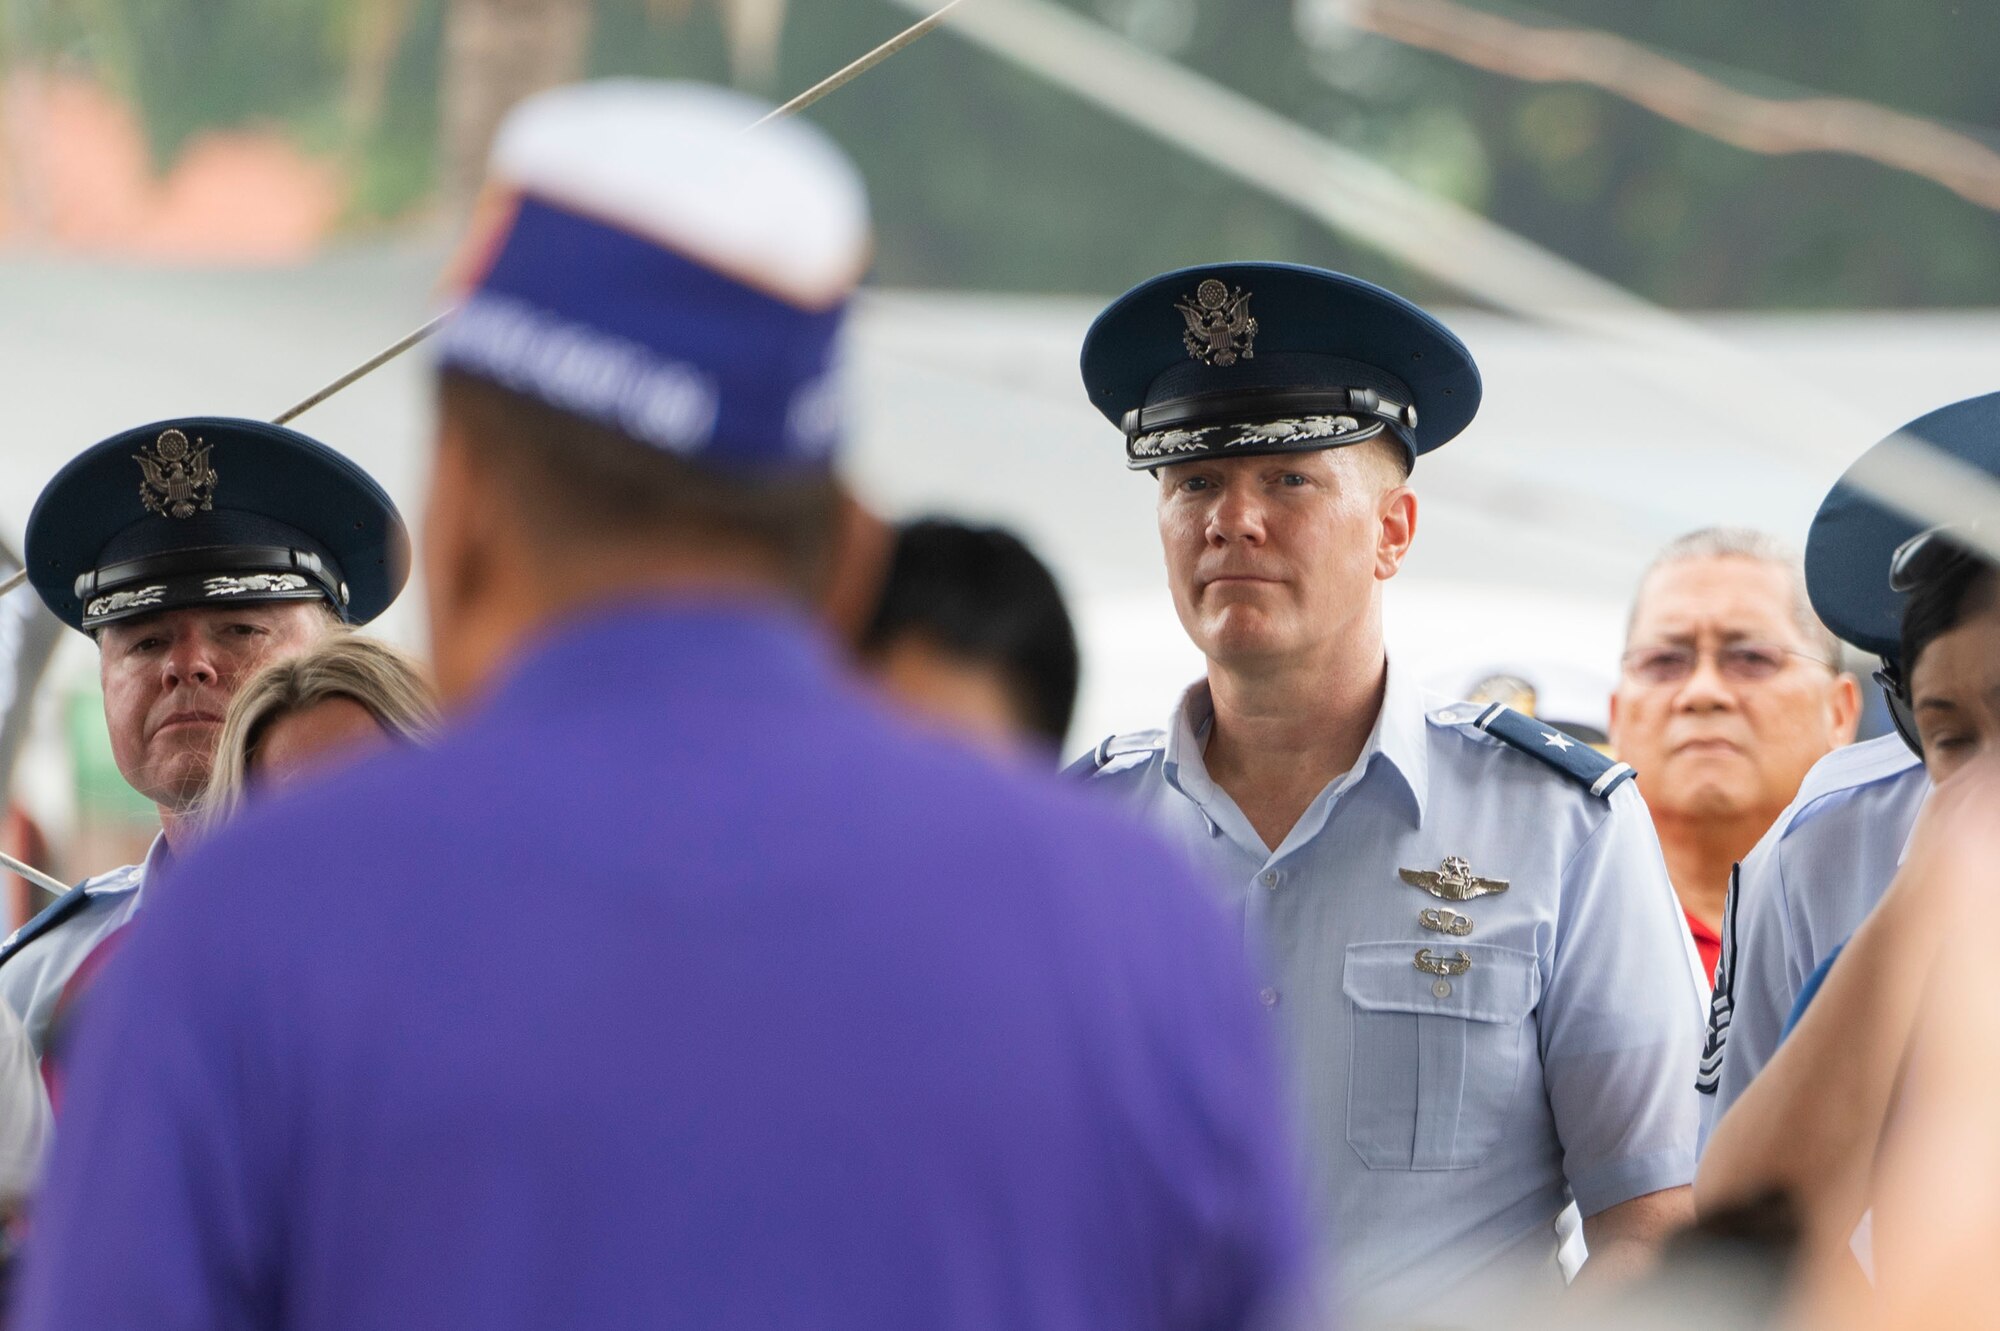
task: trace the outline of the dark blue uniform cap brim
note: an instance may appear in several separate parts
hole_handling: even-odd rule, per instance
[[[1149,392],[1162,376],[1173,370],[1177,393],[1186,391],[1191,378],[1217,392],[1228,392],[1239,377],[1227,366],[1187,371],[1193,361],[1182,339],[1186,324],[1176,305],[1191,298],[1201,282],[1212,279],[1251,293],[1250,312],[1257,320],[1256,357],[1295,353],[1370,365],[1412,389],[1419,422],[1410,441],[1418,455],[1440,447],[1463,431],[1476,414],[1482,395],[1481,378],[1469,350],[1440,321],[1409,301],[1371,283],[1339,273],[1294,264],[1245,262],[1199,266],[1170,272],[1140,284],[1111,304],[1089,328],[1081,354],[1082,376],[1092,404],[1115,425],[1122,426],[1126,412],[1149,404]],[[1246,372],[1257,367],[1254,359],[1238,363]]]
[[[411,552],[407,530],[393,501],[368,473],[347,457],[302,433],[260,421],[221,417],[192,417],[164,420],[128,430],[91,447],[62,468],[41,493],[29,517],[24,554],[31,583],[54,614],[72,627],[82,629],[83,605],[75,590],[76,578],[97,568],[115,538],[122,551],[137,542],[155,552],[174,548],[175,535],[204,531],[198,547],[213,548],[215,531],[228,529],[230,515],[247,515],[244,527],[278,524],[298,530],[335,561],[350,590],[343,617],[355,624],[370,622],[393,602],[408,579]],[[216,475],[212,511],[198,523],[153,514],[141,502],[142,471],[135,457],[171,428],[207,445]]]
[[[1928,527],[1881,504],[1849,479],[1869,460],[1865,454],[1828,493],[1810,527],[1805,554],[1806,583],[1815,612],[1838,637],[1869,653],[1892,659],[1899,654],[1902,617],[1907,595],[1891,588],[1890,569],[1895,550]],[[1897,433],[1912,435],[1989,474],[2000,476],[2000,392],[1952,404],[1917,419]]]

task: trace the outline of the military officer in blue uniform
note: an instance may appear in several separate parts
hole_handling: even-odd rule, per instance
[[[1559,1287],[1555,1219],[1574,1198],[1593,1254],[1580,1280],[1604,1280],[1643,1265],[1664,1235],[1689,1218],[1697,1108],[1688,1090],[1700,1036],[1700,1002],[1690,950],[1650,822],[1625,768],[1567,734],[1494,703],[1450,705],[1429,698],[1383,645],[1382,596],[1415,538],[1417,502],[1407,482],[1416,457],[1449,442],[1474,418],[1482,384],[1467,348],[1432,316],[1394,294],[1341,274],[1279,264],[1239,262],[1164,274],[1118,299],[1087,334],[1081,369],[1092,403],[1124,432],[1128,467],[1153,476],[1170,589],[1181,621],[1209,665],[1162,730],[1107,739],[1073,769],[1143,812],[1212,873],[1271,972],[1259,998],[1286,1035],[1312,1147],[1317,1195],[1342,1243],[1337,1281],[1367,1320],[1487,1320],[1491,1295]]]
[[[391,603],[409,574],[408,539],[396,507],[379,485],[349,458],[297,431],[248,419],[193,417],[160,421],[120,433],[80,454],[50,481],[32,511],[26,533],[26,565],[36,591],[59,619],[97,642],[111,747],[124,777],[158,808],[162,831],[143,862],[90,878],[50,905],[0,946],[0,995],[22,1018],[39,1053],[64,986],[87,955],[139,909],[147,882],[184,846],[185,820],[204,788],[222,715],[237,686],[267,662],[308,647],[337,625],[367,623]]]
[[[1902,696],[1899,625],[1906,596],[1891,585],[1890,565],[1897,548],[1917,535],[1920,526],[1886,507],[1853,482],[1852,472],[1869,464],[1866,456],[1830,491],[1813,521],[1807,545],[1806,577],[1816,613],[1841,639],[1882,660],[1881,680],[1900,733],[1837,751],[1813,767],[1797,798],[1739,867],[1731,897],[1700,1075],[1703,1140],[1773,1056],[1803,984],[1868,915],[1892,881],[1931,785]],[[2000,475],[2000,392],[1954,403],[1922,416],[1899,430],[1989,474]]]

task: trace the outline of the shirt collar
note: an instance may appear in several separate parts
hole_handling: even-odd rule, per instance
[[[823,696],[842,686],[842,674],[825,632],[799,609],[777,599],[691,592],[584,607],[567,619],[551,624],[504,669],[481,711],[504,713],[518,707],[537,715],[576,707],[628,706],[633,696],[666,689],[681,700],[702,696],[812,709]]]
[[[150,878],[164,871],[171,862],[172,856],[163,833],[157,833],[141,863],[113,870],[86,881],[83,885],[86,896],[129,893],[140,890]]]
[[[1333,783],[1336,792],[1361,779],[1369,771],[1377,754],[1407,793],[1419,827],[1426,813],[1428,789],[1428,726],[1426,702],[1420,684],[1392,658],[1388,660],[1384,699],[1369,736],[1351,771]],[[1174,715],[1163,756],[1163,776],[1181,793],[1206,808],[1218,791],[1205,769],[1203,751],[1213,720],[1213,700],[1206,678],[1188,687]]]
[[[1927,783],[1926,790],[1918,805],[1917,816],[1906,833],[1895,864],[1900,869],[1909,857],[1923,810],[1934,793],[1935,787]]]
[[[1428,785],[1428,707],[1421,684],[1391,656],[1388,663],[1384,702],[1363,757],[1378,751],[1397,775],[1409,796],[1417,823],[1420,827],[1427,811]]]

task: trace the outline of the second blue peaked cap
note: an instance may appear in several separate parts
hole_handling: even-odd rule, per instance
[[[1270,454],[1342,447],[1387,434],[1401,442],[1409,462],[1455,438],[1473,419],[1483,394],[1480,376],[1468,349],[1442,323],[1411,302],[1371,283],[1336,272],[1283,263],[1243,262],[1183,269],[1146,281],[1118,299],[1097,319],[1084,340],[1081,374],[1093,405],[1126,435],[1128,467],[1145,470],[1196,457]]]
[[[127,430],[86,450],[62,468],[39,496],[27,522],[25,560],[30,580],[51,611],[65,623],[86,633],[117,622],[179,609],[213,609],[262,602],[322,601],[347,624],[366,624],[387,608],[402,589],[410,569],[409,541],[401,515],[381,486],[352,460],[296,430],[253,420],[211,416],[174,418]]]
[[[1929,527],[1882,503],[1855,481],[1856,474],[1869,465],[1873,449],[1848,470],[1823,501],[1811,525],[1804,554],[1809,595],[1816,614],[1837,636],[1869,653],[1894,661],[1900,651],[1901,622],[1907,595],[1891,586],[1891,566],[1897,550]],[[1904,426],[1898,435],[1912,437],[1992,476],[2000,477],[2000,392],[1955,403],[1926,414]]]

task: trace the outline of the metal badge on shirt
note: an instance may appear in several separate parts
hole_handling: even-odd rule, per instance
[[[1473,932],[1474,924],[1472,919],[1449,909],[1432,908],[1421,911],[1419,917],[1419,925],[1427,930],[1455,937],[1467,937]]]
[[[1510,885],[1507,880],[1481,877],[1473,874],[1469,862],[1459,855],[1445,858],[1439,871],[1399,869],[1399,874],[1403,881],[1444,900],[1463,902],[1507,891]]]
[[[1508,880],[1475,876],[1467,859],[1460,856],[1447,856],[1438,871],[1398,869],[1403,881],[1441,899],[1462,902],[1507,891]],[[1414,969],[1436,977],[1432,993],[1441,1000],[1453,992],[1449,977],[1464,975],[1473,965],[1470,956],[1460,949],[1450,959],[1436,957],[1428,947],[1415,952]],[[1420,912],[1418,922],[1423,929],[1456,938],[1468,937],[1474,932],[1474,919],[1447,908],[1428,908]]]

